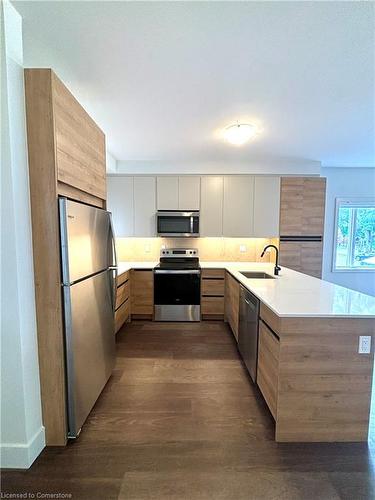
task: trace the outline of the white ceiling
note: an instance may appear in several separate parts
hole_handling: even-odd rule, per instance
[[[258,161],[262,159],[301,161],[313,160],[331,166],[375,166],[374,90],[374,2],[45,2],[15,1],[15,5],[23,17],[25,66],[53,68],[106,133],[108,149],[118,160],[168,162]],[[241,148],[230,146],[218,138],[218,131],[235,120],[259,123],[264,131],[255,141]]]

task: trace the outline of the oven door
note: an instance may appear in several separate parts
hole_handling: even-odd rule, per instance
[[[154,302],[155,306],[154,317],[155,321],[200,321],[200,270],[169,270],[159,269],[154,271]]]
[[[199,212],[194,211],[190,212],[178,211],[173,212],[165,211],[159,211],[157,214],[157,232],[158,236],[171,237],[199,237]]]

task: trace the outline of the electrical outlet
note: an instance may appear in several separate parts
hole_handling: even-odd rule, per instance
[[[358,353],[363,354],[369,354],[371,351],[371,336],[359,336],[359,342]]]
[[[149,244],[145,244],[144,247],[145,254],[146,253],[150,253],[151,249],[150,245]]]
[[[239,249],[241,253],[245,253],[247,250],[247,246],[242,244],[242,245],[239,246]]]

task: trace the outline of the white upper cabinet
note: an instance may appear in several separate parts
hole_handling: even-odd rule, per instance
[[[133,185],[133,177],[121,176],[109,176],[107,179],[107,208],[112,214],[114,230],[116,237],[125,237],[134,236],[134,208]]]
[[[201,177],[201,196],[200,219],[200,235],[204,237],[220,237],[223,233],[223,192],[224,180],[222,176],[219,177],[215,176]]]
[[[178,210],[179,206],[179,178],[176,176],[166,176],[162,177],[157,177],[157,210]]]
[[[140,237],[152,237],[156,235],[156,222],[155,218],[156,208],[156,177],[134,177],[134,222],[135,228],[134,235]]]
[[[178,190],[179,210],[200,210],[200,177],[194,176],[187,176],[185,177],[179,177],[178,182]]]
[[[200,177],[194,176],[186,176],[182,177],[174,176],[157,177],[157,210],[199,210],[200,204]]]
[[[252,237],[254,224],[254,177],[250,176],[224,176],[223,226],[223,236],[228,237]]]
[[[279,223],[280,201],[280,177],[255,177],[254,190],[254,237],[279,237]]]

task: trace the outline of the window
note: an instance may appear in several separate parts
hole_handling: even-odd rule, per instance
[[[335,240],[334,248],[333,271],[350,271],[375,270],[375,199],[366,199],[358,200],[337,198],[336,203]]]

